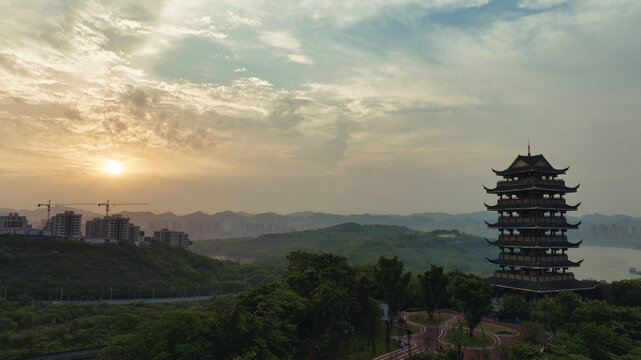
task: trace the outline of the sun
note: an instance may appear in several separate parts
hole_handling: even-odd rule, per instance
[[[122,173],[124,169],[124,167],[122,163],[116,161],[110,160],[105,164],[104,171],[108,174],[112,175],[116,175]]]

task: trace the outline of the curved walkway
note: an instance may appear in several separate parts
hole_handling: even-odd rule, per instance
[[[390,360],[403,359],[407,357],[410,353],[414,354],[425,349],[438,350],[442,350],[455,347],[442,340],[447,331],[453,328],[455,323],[459,321],[464,321],[464,316],[460,313],[450,310],[443,309],[433,312],[436,314],[444,314],[452,316],[438,327],[425,325],[409,320],[409,315],[417,315],[426,314],[426,311],[407,313],[400,313],[397,318],[403,318],[408,323],[416,326],[422,329],[417,333],[411,335],[409,345],[402,349],[398,349],[389,353],[378,357],[372,360]],[[516,332],[516,335],[510,334],[499,334],[488,330],[484,330],[485,334],[491,336],[494,340],[494,344],[484,348],[472,348],[464,347],[465,356],[467,357],[486,349],[490,352],[490,355],[493,359],[497,354],[497,347],[501,344],[509,345],[518,342],[523,342],[523,336],[520,331],[520,328],[516,325],[499,322],[488,318],[483,318],[480,325],[485,324],[501,327]],[[479,326],[473,331],[478,332],[483,332]],[[403,336],[403,340],[407,341],[407,337]],[[392,337],[398,340],[398,335]]]

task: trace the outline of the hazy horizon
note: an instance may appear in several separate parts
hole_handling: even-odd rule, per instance
[[[356,213],[342,212],[329,212],[309,210],[302,210],[290,212],[265,211],[263,212],[251,212],[243,210],[233,210],[229,209],[215,210],[210,212],[201,210],[197,210],[186,212],[177,212],[170,209],[166,210],[154,211],[146,209],[139,209],[136,207],[112,207],[109,213],[116,214],[130,212],[148,212],[157,215],[168,213],[178,216],[185,216],[200,212],[209,215],[213,215],[226,212],[231,212],[239,214],[257,215],[273,213],[279,215],[292,215],[300,213],[317,213],[346,216],[354,215],[395,216],[407,216],[427,214],[445,214],[453,216],[457,216],[485,212],[491,216],[499,216],[495,213],[484,209],[479,211],[461,212],[427,211],[407,213],[375,212],[362,212]],[[62,212],[62,210],[55,209],[77,209],[83,211],[104,214],[104,207],[96,207],[95,209],[84,206],[65,206],[55,207],[51,206],[51,215]],[[581,213],[577,211],[576,213],[569,213],[568,216],[575,217],[590,216],[599,215],[607,217],[613,217],[620,216],[637,218],[641,217],[622,213],[606,214],[598,212],[592,213]],[[46,211],[46,207],[20,208],[14,208],[0,205],[0,209],[14,210],[19,211]]]
[[[30,209],[40,202],[149,202],[149,206],[116,207],[114,211],[193,212],[245,211],[251,213],[313,211],[340,214],[408,214],[428,212],[466,213],[484,210],[483,203],[494,203],[497,197],[485,194],[482,185],[493,187],[498,179],[490,169],[505,169],[518,154],[526,154],[529,138],[533,154],[543,153],[555,168],[571,167],[564,177],[568,185],[582,184],[577,193],[567,195],[568,203],[583,203],[574,216],[596,213],[641,216],[641,143],[641,81],[641,3],[636,1],[476,0],[283,2],[241,1],[108,1],[66,1],[7,2],[0,17],[0,138],[0,197],[5,208]],[[121,165],[104,169],[111,160]]]

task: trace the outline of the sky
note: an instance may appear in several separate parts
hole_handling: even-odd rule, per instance
[[[200,0],[108,1],[63,0],[43,1],[3,0],[0,15],[0,207],[33,208],[40,202],[147,202],[127,210],[181,213],[231,211],[287,213],[306,210],[339,213],[407,214],[434,211],[460,213],[484,210],[483,203],[496,201],[483,191],[482,184],[491,187],[498,180],[490,168],[505,169],[518,154],[526,154],[528,138],[534,154],[542,153],[556,167],[571,166],[565,178],[568,185],[582,184],[577,193],[567,196],[570,203],[582,202],[578,215],[591,213],[641,215],[641,2],[634,0],[518,0],[394,0],[204,1]],[[125,171],[114,176],[103,170],[108,161],[120,161]]]

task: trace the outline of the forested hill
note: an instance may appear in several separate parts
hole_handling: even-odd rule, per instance
[[[24,295],[44,300],[59,299],[61,294],[67,299],[92,299],[109,298],[113,288],[113,299],[124,298],[152,297],[152,291],[159,297],[208,295],[212,293],[228,293],[242,290],[247,285],[279,278],[272,266],[243,265],[233,262],[216,260],[179,248],[157,243],[146,246],[138,247],[129,242],[95,245],[73,240],[65,240],[50,238],[36,238],[2,235],[0,239],[0,285],[7,287],[8,300],[15,300]]]
[[[398,256],[405,264],[407,269],[415,273],[422,273],[433,263],[449,269],[455,268],[484,275],[490,274],[492,267],[488,265],[485,256],[495,255],[496,251],[490,248],[483,238],[462,233],[455,230],[448,231],[440,230],[429,232],[416,231],[401,226],[379,225],[361,225],[354,223],[347,223],[322,229],[279,234],[269,234],[254,238],[232,239],[220,239],[199,241],[194,244],[194,251],[211,256],[227,257],[233,259],[250,259],[260,263],[280,263],[285,261],[286,254],[294,250],[300,250],[338,254],[347,257],[351,264],[374,264],[381,255],[387,257]]]

